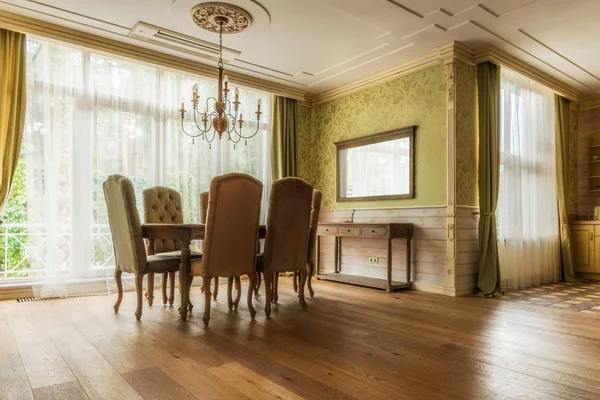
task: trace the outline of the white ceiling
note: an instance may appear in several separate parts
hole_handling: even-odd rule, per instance
[[[452,41],[459,41],[475,50],[493,45],[525,61],[559,79],[582,93],[583,98],[600,97],[600,0],[417,0],[225,0],[249,11],[255,20],[252,28],[240,34],[224,36],[224,44],[237,56],[226,68],[301,88],[312,94],[320,93],[417,59]],[[37,18],[111,38],[212,64],[211,60],[148,43],[128,36],[135,23],[143,22],[213,43],[218,42],[218,37],[195,26],[189,15],[191,8],[204,0],[0,0],[0,9]]]

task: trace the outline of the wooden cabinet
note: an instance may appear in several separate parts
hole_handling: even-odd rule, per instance
[[[600,225],[584,224],[574,224],[570,226],[571,231],[571,235],[575,268],[576,272],[596,273],[600,273],[600,268],[597,267],[600,262]]]

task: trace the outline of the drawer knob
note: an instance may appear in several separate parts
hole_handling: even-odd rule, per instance
[[[375,230],[372,230],[372,233],[375,233]]]

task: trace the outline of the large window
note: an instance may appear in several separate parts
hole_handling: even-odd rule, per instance
[[[554,102],[551,90],[536,82],[508,69],[502,68],[501,74],[500,169],[500,177],[498,211],[498,230],[501,273],[504,285],[510,290],[559,281],[560,276],[559,239],[559,228],[557,202],[557,190],[554,113]]]
[[[182,97],[190,97],[192,84],[197,81],[202,97],[217,94],[215,81],[42,40],[29,38],[27,44],[27,115],[21,156],[0,233],[0,284],[21,281],[42,281],[51,276],[75,280],[103,276],[114,266],[113,251],[103,194],[102,183],[109,175],[118,173],[128,176],[134,184],[140,213],[142,209],[142,191],[149,186],[163,185],[178,189],[183,194],[185,218],[188,222],[198,222],[198,193],[208,190],[212,177],[232,171],[249,173],[262,181],[266,192],[270,186],[269,150],[270,130],[270,97],[267,93],[240,88],[240,101],[251,111],[260,97],[264,105],[260,132],[255,138],[238,144],[236,150],[227,139],[214,141],[210,150],[207,143],[196,140],[195,144],[181,133],[177,110]]]

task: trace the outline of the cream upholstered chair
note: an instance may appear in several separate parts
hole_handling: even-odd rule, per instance
[[[318,227],[318,223],[320,215],[320,210],[322,197],[322,193],[318,190],[313,190],[310,223],[310,230],[307,260],[308,270],[307,285],[310,296],[314,298],[314,291],[312,288],[312,278],[314,274],[315,268],[316,243]],[[299,276],[297,272],[294,272],[294,291],[297,292],[299,283]]]
[[[113,241],[116,263],[115,278],[118,294],[118,298],[113,309],[118,312],[123,296],[123,291],[121,279],[122,272],[134,273],[137,299],[136,317],[139,321],[142,315],[143,279],[144,274],[174,272],[179,270],[180,258],[175,256],[163,255],[153,255],[147,256],[145,251],[141,225],[138,210],[136,204],[134,188],[130,180],[122,175],[110,175],[103,185],[105,198],[107,207],[109,223]]]
[[[210,187],[205,236],[203,243],[203,254],[201,259],[192,260],[191,267],[192,276],[202,276],[205,300],[204,322],[207,326],[210,318],[210,282],[212,278],[223,277],[230,279],[244,275],[248,275],[250,281],[247,300],[250,313],[253,319],[256,313],[252,304],[252,297],[256,274],[256,249],[260,216],[262,191],[263,187],[262,183],[249,175],[237,173],[231,173],[213,178]]]
[[[207,191],[201,193],[199,197],[200,203],[200,224],[206,224],[206,220],[208,207],[209,192]],[[219,285],[219,280],[217,276],[214,280],[215,280],[213,292],[213,297],[216,301],[218,295]],[[203,292],[203,287],[202,290]]]
[[[264,253],[259,255],[257,262],[257,271],[264,273],[266,299],[265,300],[265,314],[270,317],[272,299],[275,287],[274,277],[283,272],[297,272],[300,277],[299,302],[305,311],[307,307],[304,297],[304,288],[307,276],[307,270],[306,265],[308,250],[310,219],[313,188],[310,184],[299,178],[284,178],[274,182],[272,186],[268,214]]]
[[[183,207],[180,193],[173,189],[162,186],[156,186],[144,190],[143,195],[144,219],[144,223],[173,223],[182,224],[184,220]],[[178,240],[168,239],[154,240],[154,254],[148,243],[147,250],[147,255],[167,253],[167,255],[180,256],[180,252],[182,248],[182,243]],[[163,304],[169,303],[172,307],[174,301],[175,283],[175,272],[164,272],[162,282],[162,294]],[[148,287],[146,296],[151,307],[153,303],[154,293],[154,274],[148,274]],[[191,252],[192,258],[201,256],[198,252]],[[170,292],[167,298],[167,279],[170,284]]]

